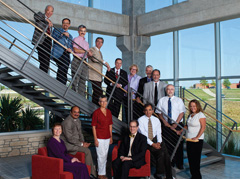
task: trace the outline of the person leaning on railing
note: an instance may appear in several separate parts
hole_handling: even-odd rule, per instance
[[[67,48],[67,50],[66,50],[57,43],[55,42],[53,43],[53,47],[52,51],[53,59],[56,63],[58,67],[57,76],[57,80],[66,85],[67,81],[67,75],[68,69],[70,62],[70,51],[71,53],[73,49],[72,42],[73,37],[72,36],[68,31],[71,22],[70,19],[66,18],[65,17],[62,21],[62,28],[58,29],[54,29],[53,34],[52,32],[52,37],[56,39],[56,40]]]
[[[97,74],[96,69],[97,71],[102,73],[103,65],[104,63],[107,67],[107,70],[110,71],[110,67],[108,63],[107,62],[103,60],[103,56],[100,50],[104,42],[104,39],[101,37],[97,37],[95,41],[95,47],[90,48],[91,53],[92,51],[92,55],[88,60],[88,64],[94,67],[96,70],[91,69],[93,68],[89,68],[89,80],[91,81],[92,85],[93,93],[92,98],[92,102],[97,105],[99,105],[98,102],[100,96],[103,95],[102,86],[102,77],[98,72]]]
[[[92,53],[89,49],[89,45],[87,41],[85,39],[85,35],[87,31],[86,26],[82,25],[81,24],[78,28],[78,30],[79,36],[74,38],[73,41],[76,43],[73,43],[73,47],[74,51],[75,54],[82,59],[83,58],[86,51],[87,51],[87,56],[84,57],[86,58],[93,55],[92,54]],[[72,85],[72,89],[77,92],[83,96],[85,96],[86,86],[85,88],[85,83],[88,78],[88,67],[84,62],[81,66],[80,70],[79,70],[77,75]],[[76,57],[74,57],[74,58],[71,65],[72,77],[74,77],[81,62],[81,60]]]
[[[141,78],[141,76],[137,75],[137,74],[139,70],[138,66],[136,64],[132,64],[129,68],[130,74],[128,74],[128,80],[129,86],[132,90],[133,88],[132,95],[132,99],[135,99],[136,95],[136,91],[137,91],[139,85],[139,81]],[[125,93],[124,97],[124,101],[125,117],[125,121],[123,120],[126,124],[128,121],[128,99],[129,95],[126,93]],[[133,119],[138,119],[138,118],[135,114],[134,112],[133,114]],[[127,84],[124,88],[127,92],[128,90],[128,85]],[[133,110],[135,111],[134,108]]]
[[[78,178],[85,179],[89,179],[89,175],[88,170],[86,164],[81,163],[77,158],[74,158],[70,156],[67,154],[67,150],[64,142],[61,138],[60,140],[60,136],[62,132],[62,127],[60,123],[55,123],[52,128],[53,137],[50,138],[47,145],[48,156],[51,157],[59,158],[63,159],[64,167],[64,171],[68,171],[72,173],[74,177],[74,179],[80,179]]]
[[[51,38],[44,35],[40,41],[37,48],[38,52],[38,58],[40,63],[40,67],[39,68],[43,71],[47,73],[49,68],[50,63],[50,59],[52,43]],[[47,5],[45,9],[45,13],[38,12],[37,14],[34,14],[35,25],[42,29],[43,31],[48,25],[47,34],[51,35],[53,25],[49,18],[53,15],[54,7],[50,5]],[[39,39],[42,33],[42,32],[35,28],[32,40],[33,45],[35,45]]]
[[[202,178],[200,170],[201,153],[202,151],[204,136],[204,131],[206,127],[206,118],[204,114],[201,106],[198,100],[194,99],[189,102],[189,103],[188,107],[190,112],[189,116],[187,120],[187,123],[184,128],[187,129],[186,138],[189,138],[193,140],[198,140],[200,141],[196,142],[187,141],[187,154],[189,163],[190,171],[191,174],[193,179],[200,179]],[[181,131],[177,131],[177,135],[178,133],[180,135],[183,130],[183,128]]]

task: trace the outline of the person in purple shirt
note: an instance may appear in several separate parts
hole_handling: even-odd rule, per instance
[[[137,75],[138,70],[139,70],[137,65],[135,64],[134,64],[129,67],[130,73],[128,76],[128,81],[129,85],[132,90],[132,99],[135,99],[137,90],[139,85],[139,81],[141,78],[141,76]],[[128,121],[128,94],[125,94],[124,101],[125,116],[125,120],[122,120],[127,123]],[[127,92],[128,90],[128,85],[127,84],[124,88]],[[138,119],[136,118],[133,116],[134,119]],[[134,112],[134,109],[133,110]]]
[[[89,45],[87,41],[85,39],[85,35],[87,31],[86,26],[82,25],[81,24],[78,28],[78,30],[79,36],[73,39],[73,49],[75,54],[82,59],[84,56],[85,50],[87,51],[87,55],[85,58],[85,62],[87,57],[92,56],[92,52],[89,49]],[[88,78],[88,66],[84,63],[83,63],[78,73],[78,74],[73,82],[72,87],[73,90],[77,92],[83,96],[85,96],[86,86],[85,88],[85,83]],[[81,61],[79,58],[75,57],[74,58],[71,65],[72,77],[73,78],[79,66]]]
[[[55,123],[52,129],[53,137],[50,138],[47,145],[48,156],[51,157],[59,158],[63,159],[64,165],[64,171],[68,171],[72,173],[74,177],[74,179],[87,179],[91,178],[89,176],[88,170],[86,165],[82,163],[76,158],[74,158],[68,155],[66,147],[63,141],[63,140],[60,139],[60,136],[62,132],[62,127],[60,123]]]

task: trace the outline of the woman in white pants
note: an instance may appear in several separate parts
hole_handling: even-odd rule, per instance
[[[110,110],[106,108],[107,104],[107,97],[103,95],[99,98],[99,102],[100,108],[94,111],[92,118],[92,127],[94,139],[94,143],[96,148],[97,155],[98,169],[98,178],[101,179],[107,179],[106,174],[106,167],[109,145],[112,144],[112,123],[113,125],[112,119],[112,115]]]

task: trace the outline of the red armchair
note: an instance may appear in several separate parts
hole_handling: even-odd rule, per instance
[[[150,156],[150,151],[148,150],[147,149],[145,156],[145,160],[146,164],[144,165],[139,169],[134,168],[130,169],[129,173],[129,177],[145,177],[150,178],[151,174]],[[121,141],[119,141],[118,144],[118,146],[115,146],[112,152],[112,161],[114,161],[118,156],[118,149],[120,145]],[[113,175],[113,170],[112,172],[112,177]]]
[[[32,179],[73,179],[73,176],[71,172],[63,171],[63,160],[58,158],[48,157],[47,152],[47,148],[45,147],[43,147],[38,149],[38,155],[33,155],[32,158]],[[69,153],[70,156],[78,158],[82,163],[85,163],[85,154],[81,152],[77,152],[77,154],[75,155],[70,155]],[[91,167],[87,165],[89,174],[91,173]]]

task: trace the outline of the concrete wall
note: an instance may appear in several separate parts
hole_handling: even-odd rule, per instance
[[[179,30],[192,27],[211,23],[240,17],[240,0],[188,0],[188,1],[171,6],[161,9],[147,13],[148,14],[139,15],[137,19],[138,29],[138,35],[146,35],[148,36],[160,34],[173,31],[175,30]]]
[[[0,158],[2,157],[6,157],[31,154],[36,154],[38,150],[38,148],[46,146],[46,144],[48,140],[52,135],[51,132],[45,132],[47,131],[43,132],[38,132],[22,134],[16,134],[12,133],[8,135],[1,135],[0,138]]]
[[[54,25],[55,26],[61,26],[61,22],[63,18],[67,17],[71,19],[71,25],[70,29],[76,29],[80,24],[84,24],[87,28],[89,32],[112,35],[115,36],[125,35],[129,35],[129,16],[110,12],[102,10],[87,7],[69,3],[67,3],[55,0],[40,0],[42,1],[34,0],[23,0],[21,1],[36,12],[44,12],[45,7],[50,4],[54,6],[54,15],[50,18]],[[20,13],[29,20],[33,21],[33,13],[22,5],[16,0],[2,0],[6,3]],[[4,6],[4,11],[0,10],[0,17],[8,18],[10,20],[15,17],[16,22],[22,19],[16,19],[17,16],[13,13],[9,14],[9,10],[5,11],[6,8]],[[2,10],[3,5],[0,3]]]

